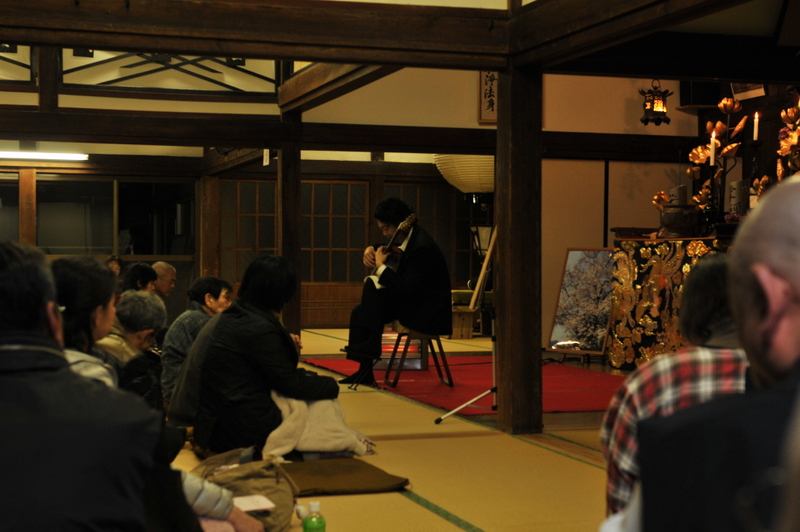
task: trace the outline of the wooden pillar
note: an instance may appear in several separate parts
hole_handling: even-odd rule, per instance
[[[19,171],[19,242],[35,246],[37,241],[36,234],[37,206],[36,195],[36,170],[31,168],[26,168]]]
[[[199,239],[199,267],[200,277],[209,276],[219,277],[220,273],[221,249],[221,190],[220,179],[215,176],[202,176],[199,185],[199,211],[198,215]]]
[[[496,379],[498,390],[498,428],[507,433],[534,433],[542,431],[541,306],[541,283],[542,75],[541,70],[528,68],[504,71],[499,74],[498,95],[498,121],[495,196],[495,223],[498,231],[494,264],[494,288],[496,347]]]
[[[378,204],[387,197],[385,189],[385,177],[382,175],[370,176],[368,197],[369,201],[367,209],[368,231],[367,230],[368,240],[368,245],[373,245],[385,240],[383,235],[373,215]]]
[[[297,290],[294,298],[287,303],[283,310],[282,317],[285,326],[289,332],[299,334],[301,327],[301,293],[300,278],[302,269],[300,231],[301,223],[301,155],[299,143],[291,141],[282,143],[278,155],[277,180],[278,214],[278,253],[290,261],[295,270],[298,280]],[[283,121],[291,123],[295,130],[291,138],[298,138],[302,122],[300,113],[288,113],[281,116]]]
[[[54,112],[58,110],[58,86],[60,74],[60,57],[61,49],[56,47],[48,46],[36,47],[36,62],[39,92],[39,110],[43,112]]]

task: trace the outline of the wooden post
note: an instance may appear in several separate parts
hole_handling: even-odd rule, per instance
[[[58,110],[59,102],[58,88],[60,76],[60,65],[61,63],[59,55],[62,52],[60,48],[49,46],[35,47],[37,60],[36,62],[39,90],[39,110],[43,112],[54,112]]]
[[[35,246],[37,242],[36,233],[37,210],[36,189],[36,170],[32,168],[25,168],[19,170],[19,243],[28,244]]]
[[[299,144],[293,141],[281,143],[278,157],[277,180],[278,214],[278,253],[290,261],[295,270],[298,280],[297,290],[294,298],[287,303],[283,310],[282,317],[285,326],[289,332],[299,334],[301,327],[301,291],[300,280],[302,268],[300,231],[301,221],[301,154]],[[288,113],[281,116],[283,121],[291,123],[295,127],[292,137],[296,138],[302,125],[300,113]]]
[[[220,276],[221,246],[221,187],[219,178],[215,176],[203,176],[199,183],[199,203],[198,224],[200,237],[199,256],[199,268],[200,276]]]
[[[381,175],[370,177],[369,186],[369,193],[368,191],[369,202],[367,210],[367,221],[368,225],[367,230],[368,240],[367,245],[372,245],[385,240],[373,215],[377,206],[382,200],[386,199],[385,184],[385,177]]]
[[[498,232],[494,254],[494,298],[495,310],[497,398],[498,408],[498,428],[507,433],[534,433],[542,431],[541,300],[541,286],[542,74],[540,68],[513,69],[499,72],[497,149],[495,192],[495,224]]]

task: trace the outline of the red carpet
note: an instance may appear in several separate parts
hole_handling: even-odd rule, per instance
[[[449,411],[469,401],[492,387],[492,375],[491,356],[447,356],[455,386],[451,388],[439,380],[432,360],[427,371],[413,370],[404,370],[396,389],[383,384],[384,370],[375,370],[375,378],[384,389],[436,407]],[[604,411],[614,393],[625,377],[617,376],[555,363],[543,365],[543,412]],[[349,375],[357,369],[357,363],[344,359],[323,359],[319,360],[304,360],[306,363],[331,370],[344,375]],[[470,415],[493,413],[491,409],[468,407],[461,410],[459,414]],[[491,394],[474,404],[487,407],[492,406],[493,398]]]

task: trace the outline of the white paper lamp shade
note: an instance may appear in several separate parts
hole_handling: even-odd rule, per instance
[[[433,158],[438,169],[447,181],[463,193],[490,193],[494,191],[494,177],[495,165],[493,156],[437,154]]]

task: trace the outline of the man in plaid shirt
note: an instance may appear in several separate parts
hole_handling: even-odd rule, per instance
[[[687,277],[683,289],[680,313],[680,332],[694,347],[674,353],[656,357],[633,372],[615,394],[605,415],[601,430],[601,441],[608,472],[607,491],[607,503],[609,514],[622,511],[631,499],[634,483],[639,479],[637,423],[643,419],[668,416],[675,412],[710,400],[724,394],[744,392],[747,362],[744,352],[736,348],[738,344],[727,299],[727,254],[713,254],[700,259]]]

